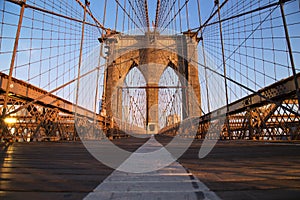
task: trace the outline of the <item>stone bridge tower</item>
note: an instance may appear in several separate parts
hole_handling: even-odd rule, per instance
[[[104,96],[103,100],[106,111],[106,115],[114,118],[121,119],[122,115],[122,93],[120,89],[128,72],[134,67],[137,67],[143,75],[146,81],[146,97],[145,101],[146,107],[146,126],[150,123],[158,123],[158,85],[161,75],[168,66],[174,69],[178,76],[182,86],[182,97],[183,119],[190,117],[202,115],[199,108],[201,102],[200,87],[198,73],[198,54],[197,47],[199,40],[193,32],[188,32],[182,35],[162,35],[153,32],[149,32],[144,35],[128,35],[116,34],[112,37],[100,38],[100,42],[103,42],[107,51],[107,67],[105,71]]]

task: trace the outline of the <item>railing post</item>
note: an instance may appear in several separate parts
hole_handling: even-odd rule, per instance
[[[222,26],[221,20],[220,9],[219,0],[215,0],[215,4],[217,4],[218,8],[218,16],[219,26],[220,34],[220,38],[222,53],[223,71],[225,88],[226,106],[226,122],[225,122],[227,126],[227,130],[229,135],[230,140],[231,139],[230,126],[229,121],[229,117],[228,112],[229,114],[229,110],[228,89],[227,84],[226,67],[225,55],[223,39]]]
[[[289,54],[290,61],[292,69],[292,73],[293,73],[295,87],[296,91],[296,95],[298,100],[298,114],[300,114],[300,96],[299,85],[297,79],[297,75],[296,71],[295,66],[292,49],[290,40],[289,33],[286,20],[284,9],[284,5],[285,1],[283,0],[279,0],[280,4],[281,15],[282,17],[284,28],[286,40],[288,50]]]

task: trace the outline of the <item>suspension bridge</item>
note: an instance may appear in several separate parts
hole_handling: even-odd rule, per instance
[[[116,199],[120,198],[137,199],[173,198],[184,199],[233,199],[235,190],[245,195],[245,199],[262,198],[260,191],[265,190],[273,198],[299,196],[298,141],[300,137],[300,2],[296,0],[261,0],[257,1],[217,0],[206,1],[196,0],[140,0],[90,1],[71,0],[67,1],[43,0],[0,0],[0,138],[2,151],[1,155],[0,196],[18,198],[25,194],[35,197]],[[114,167],[97,164],[81,145],[92,146],[89,150],[94,155],[95,147],[93,142],[109,141],[133,152],[151,152],[168,145],[172,155],[172,148],[185,149],[180,153],[176,152],[174,163],[151,174],[134,175],[130,174],[128,179],[120,172],[114,172],[109,168],[127,169],[134,157],[125,157]],[[237,167],[247,168],[244,156],[254,158],[252,165],[239,176],[225,166],[233,167],[227,159],[234,159]],[[59,174],[55,167],[66,177],[76,183],[73,190],[50,176]],[[67,171],[61,161],[72,167],[76,157],[85,161]],[[34,185],[49,179],[51,184],[36,190]],[[23,186],[14,180],[23,177],[32,181]],[[203,164],[198,159],[206,156],[215,145],[211,157],[205,158],[208,164]],[[49,168],[34,161],[45,163],[48,156],[53,159]],[[152,189],[148,181],[161,182],[161,187]],[[24,167],[31,176],[20,174],[15,169]],[[46,177],[32,178],[35,169]],[[214,165],[220,172],[220,178],[210,169]],[[94,163],[90,174],[86,174],[90,163]],[[144,177],[140,188],[134,183]],[[81,187],[79,182],[86,179],[89,183]],[[201,164],[205,172],[200,173],[197,166]],[[285,164],[273,165],[281,158]],[[272,185],[265,178],[276,179]],[[224,185],[224,191],[221,186],[230,180],[235,183]],[[173,174],[176,179],[169,179],[167,173]],[[109,149],[101,148],[102,152],[110,153]],[[223,151],[228,153],[220,157],[218,153]],[[260,184],[246,183],[250,179]],[[279,188],[283,196],[273,191]],[[55,151],[68,152],[62,156]],[[148,166],[155,165],[150,158]],[[104,183],[97,187],[96,180]],[[57,190],[55,182],[63,189]],[[278,180],[285,180],[281,186]],[[176,143],[180,138],[184,143]],[[266,158],[265,165],[260,160]],[[173,191],[167,183],[172,183]],[[256,177],[255,172],[263,174]],[[265,174],[264,167],[270,172]],[[238,155],[233,151],[242,151]],[[275,173],[280,170],[281,176]],[[219,162],[225,163],[220,167]]]

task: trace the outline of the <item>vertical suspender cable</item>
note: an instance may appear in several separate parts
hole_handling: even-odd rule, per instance
[[[207,69],[206,56],[204,44],[203,34],[203,30],[201,29],[200,31],[202,39],[202,48],[203,60],[205,68],[204,67],[205,73],[205,79],[206,85],[205,83],[206,89],[207,106],[208,112],[210,112],[210,105],[208,84],[208,78]],[[198,11],[199,21],[200,26],[202,25],[201,12],[200,0],[197,0]]]
[[[175,28],[173,29],[176,30],[177,28],[177,23],[176,18],[178,17],[175,17],[174,23]],[[176,14],[176,5],[174,5],[173,7],[173,11],[174,17]]]
[[[118,18],[118,10],[119,6],[117,3],[116,7],[116,11],[115,22],[115,28],[113,29],[117,30]]]
[[[286,20],[285,16],[284,7],[284,2],[281,2],[280,4],[281,14],[283,22],[285,34],[287,46],[288,48],[290,61],[292,69],[294,80],[294,81],[296,92],[297,97],[298,101],[298,112],[300,115],[300,95],[299,86],[297,78],[297,74],[296,72],[294,60],[293,55],[292,48],[291,46],[289,34]]]
[[[86,19],[86,15],[87,9],[86,7],[89,2],[87,1],[86,0],[84,7],[84,13],[82,25],[81,39],[80,46],[79,56],[78,65],[77,82],[75,102],[75,120],[77,116],[78,99],[79,92],[80,80],[81,69],[82,59],[82,54],[84,38],[85,23]],[[75,133],[74,131],[73,139],[75,140]]]
[[[107,60],[105,60],[105,65],[104,72],[103,77],[104,75],[103,81],[103,85],[102,102],[102,110],[105,110],[106,108],[106,88],[107,82],[106,84],[107,80]],[[104,8],[103,17],[103,26],[105,26],[106,14],[107,0],[105,0]],[[107,120],[105,117],[105,126],[106,128],[106,124]],[[101,44],[101,52],[103,48],[103,47]],[[106,116],[106,111],[105,114]]]
[[[144,4],[146,17],[147,29],[148,33],[150,30],[149,15],[148,10],[148,1],[146,0],[144,0]]]
[[[21,8],[19,16],[19,20],[16,34],[13,51],[11,59],[9,74],[8,80],[7,82],[5,95],[4,100],[3,108],[2,117],[4,117],[6,113],[6,109],[8,102],[8,98],[10,90],[12,77],[13,72],[14,68],[15,60],[17,52],[19,40],[22,24],[24,12],[25,8],[26,0],[22,1],[24,2],[21,2]]]
[[[93,136],[95,136],[95,129],[97,125],[97,106],[99,90],[99,85],[100,73],[101,57],[101,52],[102,46],[100,46],[99,56],[98,61],[97,72],[96,79],[95,83],[96,82],[95,92],[94,105],[94,114],[93,118],[94,116],[93,132]],[[100,115],[100,112],[99,113]]]
[[[220,38],[222,53],[223,70],[224,80],[225,91],[226,103],[226,107],[227,115],[228,115],[229,109],[228,89],[227,85],[227,81],[226,66],[225,55],[223,39],[222,27],[220,11],[220,7],[219,0],[215,0],[215,2],[217,5],[218,16],[219,26]],[[228,130],[229,136],[230,134],[230,129],[228,116],[226,118],[226,122]]]
[[[125,24],[125,12],[123,12],[123,19],[122,28],[122,32],[124,32]],[[124,0],[124,7],[126,10],[126,0]]]
[[[160,0],[157,0],[156,14],[155,18],[154,31],[155,33],[158,26],[158,21],[160,6]]]
[[[106,18],[106,10],[107,4],[107,0],[105,0],[104,6],[103,17],[103,24],[102,22],[103,26],[105,26]]]
[[[189,21],[188,7],[188,0],[186,0],[186,6],[185,4],[186,8],[186,20],[187,26],[187,30],[190,30]]]
[[[182,27],[181,16],[181,12],[179,11],[179,22],[180,28],[180,32],[182,32]],[[180,0],[178,0],[178,9],[180,9],[181,4],[180,6]]]

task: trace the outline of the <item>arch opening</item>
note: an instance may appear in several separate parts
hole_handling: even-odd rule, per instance
[[[159,121],[159,125],[160,129],[182,121],[183,116],[182,95],[184,91],[183,90],[182,84],[178,75],[176,71],[169,65],[164,71],[160,78],[159,83],[158,107]]]
[[[141,128],[145,129],[146,125],[146,91],[145,89],[146,85],[146,81],[143,75],[139,69],[135,65],[127,74],[123,82],[123,86],[119,89],[121,89],[121,96],[122,101],[121,106],[121,119],[125,126],[132,126]],[[122,128],[127,129],[130,127],[123,127]]]

